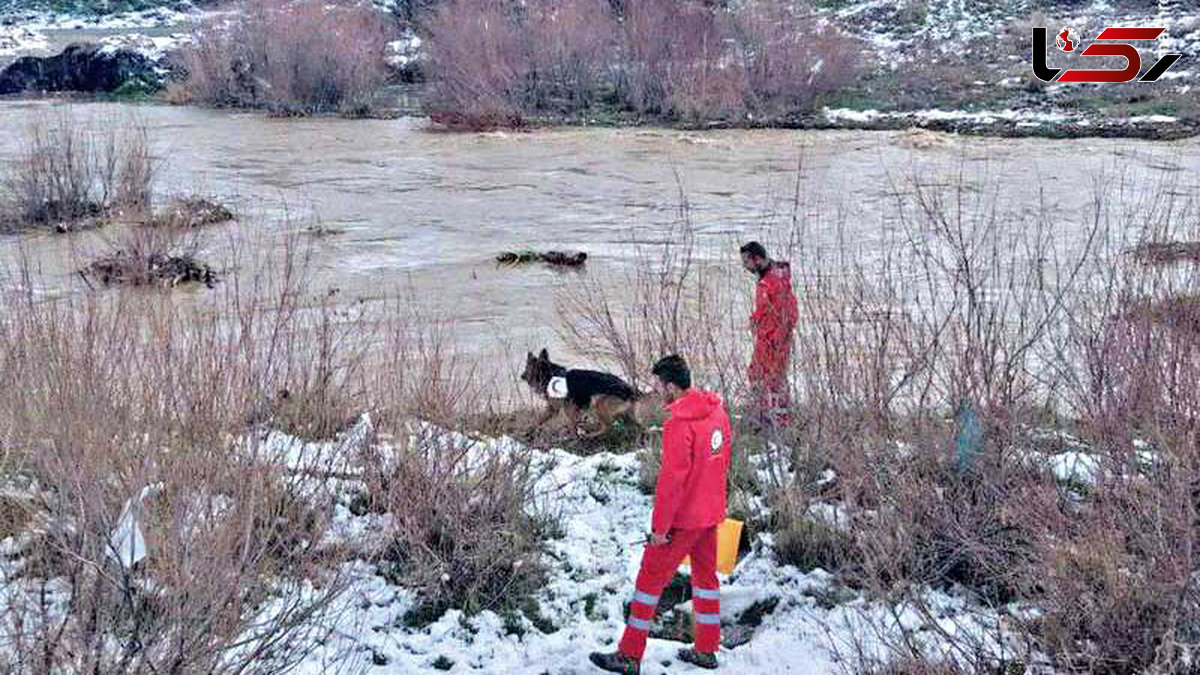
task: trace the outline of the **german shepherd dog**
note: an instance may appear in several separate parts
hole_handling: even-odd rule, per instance
[[[606,432],[617,418],[625,417],[641,426],[636,404],[643,398],[643,394],[615,375],[591,370],[569,369],[550,360],[547,349],[542,349],[538,356],[529,351],[521,379],[546,400],[547,406],[534,425],[535,431],[560,413],[565,412],[570,422],[580,435],[589,438],[600,436]],[[590,411],[597,420],[596,430],[585,432],[579,425],[581,417]],[[562,378],[558,385],[565,381],[565,391],[557,397],[550,394],[551,382],[556,378]]]

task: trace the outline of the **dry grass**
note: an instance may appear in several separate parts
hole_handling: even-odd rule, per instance
[[[501,612],[518,609],[544,581],[540,539],[545,534],[544,525],[528,513],[525,506],[532,502],[530,457],[491,453],[479,443],[430,429],[414,431],[402,446],[409,448],[392,456],[374,456],[367,460],[370,507],[399,515],[380,565],[383,574],[396,583],[416,588],[421,602],[405,616],[409,625],[421,625],[437,619],[448,609],[457,608],[470,615],[486,610]]]
[[[0,402],[0,432],[15,452],[13,475],[32,477],[44,534],[28,541],[24,579],[7,584],[3,621],[7,666],[22,671],[84,670],[98,672],[238,672],[251,663],[266,671],[281,670],[302,651],[319,615],[344,585],[337,569],[318,568],[328,503],[314,499],[277,467],[260,462],[257,437],[247,433],[245,418],[262,396],[259,384],[271,359],[299,357],[250,347],[250,335],[267,331],[272,320],[264,302],[234,310],[234,324],[214,320],[203,308],[188,308],[165,297],[124,294],[46,304],[17,300],[7,303],[0,354],[4,385],[17,391]],[[147,561],[131,568],[117,562],[108,540],[124,502],[147,486],[163,486],[147,500],[146,535],[152,552]],[[307,595],[296,592],[311,578],[320,578],[321,590]],[[278,620],[264,627],[259,616],[269,601]]]
[[[619,4],[601,0],[540,0],[522,5],[502,0],[470,2],[452,0],[438,5],[421,23],[428,38],[430,95],[426,103],[434,119],[453,128],[479,129],[500,126],[521,126],[533,118],[623,114],[698,123],[718,120],[745,121],[751,113],[759,119],[804,113],[854,77],[861,65],[861,48],[831,25],[815,22],[806,8],[781,0],[756,0],[723,8],[713,3],[667,0],[631,0]]]
[[[1159,265],[1172,264],[1180,262],[1200,262],[1200,242],[1150,242],[1142,244],[1132,251],[1132,255],[1145,264]]]
[[[151,191],[156,165],[145,128],[136,122],[94,118],[86,119],[67,110],[34,118],[26,128],[18,158],[0,175],[0,229],[47,228],[69,231],[114,218],[136,219],[145,215],[151,207]]]
[[[318,1],[250,0],[245,11],[237,15],[231,26],[215,21],[199,29],[194,40],[181,50],[180,61],[186,76],[168,92],[175,102],[194,102],[212,106],[263,108],[279,114],[308,114],[334,112],[361,114],[369,109],[373,96],[386,79],[385,48],[389,33],[387,23],[377,11],[366,5],[350,2],[332,4]]]

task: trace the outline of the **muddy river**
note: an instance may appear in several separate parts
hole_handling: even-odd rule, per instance
[[[995,193],[999,209],[1027,216],[1041,198],[1054,204],[1056,236],[1067,242],[1079,236],[1096,175],[1120,170],[1140,181],[1171,180],[1178,189],[1193,192],[1200,159],[1196,141],[1162,143],[1122,140],[985,139],[893,132],[714,131],[701,133],[650,129],[572,129],[517,133],[449,134],[429,130],[427,120],[415,117],[384,121],[270,119],[262,115],[155,105],[73,103],[72,114],[103,124],[135,119],[146,125],[161,165],[156,190],[163,195],[194,193],[219,196],[243,214],[243,228],[257,228],[267,234],[319,224],[341,232],[314,240],[316,283],[337,288],[348,303],[402,287],[437,314],[452,320],[464,346],[482,353],[557,344],[553,290],[584,275],[621,276],[633,262],[638,241],[653,246],[677,230],[681,192],[689,202],[692,225],[711,263],[738,275],[736,241],[751,236],[776,241],[790,225],[791,206],[798,183],[805,258],[836,270],[839,250],[870,254],[895,221],[896,193],[909,191],[911,175],[927,182],[967,181]],[[104,233],[66,236],[30,235],[0,237],[0,266],[12,270],[18,255],[29,255],[44,271],[42,293],[68,293],[78,261],[106,244]],[[0,101],[0,164],[15,160],[27,122],[67,104],[43,101]],[[538,266],[499,268],[492,260],[499,251],[528,248],[585,250],[590,256],[584,273],[564,273]]]

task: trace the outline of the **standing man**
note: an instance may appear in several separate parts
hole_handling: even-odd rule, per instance
[[[775,427],[788,425],[791,421],[791,404],[788,380],[788,373],[794,329],[798,319],[797,299],[792,288],[790,265],[786,262],[771,260],[762,244],[755,240],[742,246],[740,251],[744,268],[758,277],[755,295],[755,308],[750,317],[750,327],[755,337],[755,346],[748,372],[748,379],[754,395],[760,421]]]
[[[692,388],[689,367],[681,356],[673,355],[661,359],[653,367],[657,388],[666,398],[670,415],[663,425],[662,461],[656,489],[650,540],[644,552],[626,627],[617,652],[590,654],[591,661],[605,671],[630,675],[638,675],[650,628],[661,593],[685,557],[690,555],[696,631],[695,647],[678,651],[679,659],[705,669],[716,669],[720,637],[719,582],[716,573],[718,526],[726,516],[726,480],[731,457],[731,432],[729,418],[718,395]]]

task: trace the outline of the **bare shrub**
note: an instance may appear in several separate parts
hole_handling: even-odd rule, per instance
[[[19,156],[6,170],[0,184],[5,214],[0,224],[12,227],[32,226],[39,227],[56,226],[62,231],[73,229],[86,220],[98,221],[113,216],[137,218],[146,214],[151,207],[151,189],[155,168],[145,127],[132,121],[122,123],[116,120],[86,119],[68,110],[43,117],[34,117],[27,127]]]
[[[470,615],[486,609],[498,612],[518,609],[540,585],[545,575],[539,542],[544,526],[524,508],[531,502],[532,467],[527,456],[492,453],[474,441],[428,428],[415,428],[394,456],[368,458],[369,493],[372,507],[397,515],[393,538],[380,563],[383,574],[394,581],[417,588],[421,601],[405,618],[412,626],[436,621],[448,608],[458,608]]]
[[[598,110],[653,116],[690,122],[743,119],[748,110],[775,116],[809,110],[822,95],[836,90],[857,73],[863,49],[835,29],[778,0],[762,0],[725,7],[720,3],[665,0],[632,0],[616,3],[599,0],[540,1],[522,4],[504,0],[470,3],[462,1],[441,3],[423,23],[429,45],[431,94],[428,105],[434,120],[459,129],[522,125],[533,115],[576,116]]]
[[[523,122],[519,104],[523,82],[530,65],[529,48],[513,6],[504,0],[484,0],[477,2],[451,0],[438,6],[423,24],[428,37],[430,85],[427,94],[427,104],[435,121],[447,122],[452,127],[482,129],[498,126],[520,126]]]
[[[735,13],[733,20],[747,79],[748,106],[756,112],[767,115],[810,111],[821,97],[839,90],[857,78],[863,66],[863,48],[857,40],[841,32],[837,26],[818,19],[809,7],[785,0],[756,0],[744,4]]]
[[[146,227],[134,225],[109,243],[110,250],[81,271],[85,278],[94,278],[106,285],[156,286],[171,287],[186,283],[202,283],[210,288],[218,282],[219,273],[198,258],[199,240],[182,229]]]
[[[355,3],[333,4],[313,1],[253,0],[245,13],[238,14],[231,25],[215,21],[203,26],[181,51],[180,60],[186,76],[170,93],[174,100],[216,106],[264,108],[281,114],[310,114],[326,112],[357,112],[369,107],[373,95],[386,79],[385,48],[389,29],[381,16],[369,6]]]
[[[1042,647],[1059,658],[1062,665],[1100,673],[1139,672],[1176,669],[1188,657],[1200,626],[1200,608],[1194,587],[1195,553],[1195,505],[1190,488],[1172,478],[1149,483],[1119,479],[1098,485],[1096,498],[1071,524],[1068,536],[1046,536],[1040,540],[1036,569],[1022,571],[1040,582],[1030,599],[1045,611],[1030,626]]]
[[[349,428],[368,406],[364,385],[366,353],[358,341],[362,331],[363,313],[354,309],[338,309],[327,296],[308,311],[310,324],[305,332],[284,338],[295,353],[309,355],[311,366],[289,367],[281,374],[285,384],[277,390],[270,406],[270,422],[276,428],[303,439],[316,441],[330,440]]]
[[[306,360],[283,349],[272,306],[287,316],[300,295],[289,285],[290,294],[257,296],[243,306],[227,295],[221,320],[214,320],[214,304],[184,305],[159,295],[115,294],[54,303],[8,302],[0,358],[5,365],[0,381],[20,392],[0,402],[0,437],[18,452],[14,472],[35,479],[41,536],[32,530],[17,539],[25,544],[16,569],[7,561],[1,629],[6,646],[6,667],[25,672],[274,672],[286,670],[320,631],[318,619],[345,585],[339,569],[328,567],[322,544],[332,497],[301,482],[266,458],[274,456],[245,425],[263,398],[263,378],[278,382],[278,365],[304,366]],[[147,490],[142,520],[150,555],[141,562],[125,561],[110,539],[126,502]],[[284,325],[296,328],[294,312]]]
[[[1024,663],[1102,672],[1170,671],[1191,659],[1200,621],[1194,585],[1195,446],[1200,409],[1200,314],[1192,266],[1145,266],[1127,256],[1131,240],[1186,240],[1169,223],[1193,221],[1171,183],[1130,194],[1134,181],[1102,175],[1067,250],[1047,227],[1054,206],[1042,203],[1015,215],[990,186],[960,177],[939,186],[917,175],[895,183],[896,206],[863,255],[839,239],[831,257],[816,245],[792,254],[802,311],[791,373],[798,401],[787,453],[738,446],[783,479],[769,482],[777,553],[798,564],[835,566],[839,580],[875,599],[855,613],[854,634],[870,636],[840,652],[862,672],[885,672],[889,663],[904,672],[992,672]],[[700,383],[719,382],[736,409],[745,357],[741,323],[749,300],[729,283],[738,273],[703,261],[702,248],[689,238],[685,202],[680,234],[641,258],[623,282],[598,291],[587,282],[563,290],[559,297],[565,339],[578,351],[619,365],[633,375],[658,351],[679,350],[695,361]],[[819,227],[835,231],[841,223],[793,221],[774,252]],[[824,502],[844,516],[844,532],[812,517],[811,506]],[[790,213],[834,213],[798,192]],[[940,588],[972,599],[950,615]],[[702,340],[717,335],[722,349],[710,349]],[[734,266],[735,241],[723,253]]]
[[[608,283],[590,276],[563,286],[555,295],[562,339],[577,353],[619,367],[626,379],[636,386],[647,381],[649,367],[661,356],[673,353],[686,354],[697,382],[725,393],[730,401],[744,388],[742,371],[747,355],[739,349],[745,329],[738,317],[745,305],[745,290],[734,285],[727,276],[715,272],[702,257],[685,209],[676,233],[668,236],[664,246],[639,246],[636,262],[625,276]]]
[[[618,86],[621,98],[628,107],[642,113],[695,117],[705,114],[721,114],[740,109],[744,80],[737,64],[730,63],[724,58],[728,53],[722,22],[713,8],[698,2],[672,2],[668,0],[629,0],[624,9],[624,48]]]
[[[617,48],[619,25],[606,0],[541,0],[527,6],[526,39],[529,44],[531,60],[527,88],[522,105],[535,110],[556,110],[565,112],[591,108],[604,93],[613,67],[611,56]]]

